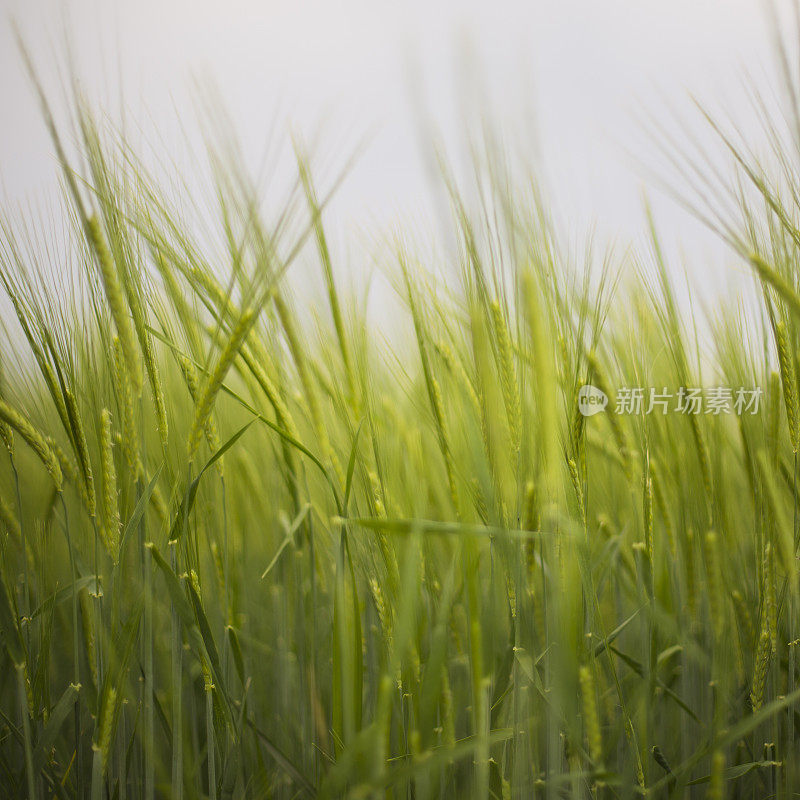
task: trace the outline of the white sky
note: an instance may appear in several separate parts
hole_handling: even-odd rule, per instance
[[[424,226],[429,220],[431,190],[420,145],[420,116],[430,118],[453,148],[464,141],[460,133],[465,108],[485,109],[493,125],[533,156],[536,137],[553,198],[566,225],[579,239],[593,222],[602,239],[633,240],[642,233],[641,195],[647,177],[628,152],[646,165],[657,164],[657,150],[638,126],[650,114],[671,134],[681,132],[667,106],[677,107],[692,136],[703,135],[703,125],[687,99],[690,91],[709,104],[740,112],[746,105],[741,73],[746,70],[765,94],[774,91],[765,76],[774,63],[761,0],[447,0],[440,2],[368,0],[69,0],[0,0],[0,181],[11,202],[38,201],[54,189],[55,172],[51,149],[13,42],[9,19],[15,17],[49,88],[58,90],[56,61],[63,48],[65,22],[87,92],[115,114],[120,106],[120,86],[130,120],[141,126],[148,142],[162,135],[168,157],[181,161],[179,127],[193,128],[197,81],[213,80],[225,100],[250,162],[257,165],[271,129],[280,137],[292,129],[314,143],[319,162],[331,175],[365,134],[369,143],[337,197],[330,219],[334,240],[351,260],[353,231],[378,232],[408,216]],[[725,251],[712,236],[653,190],[658,215],[673,252],[685,252],[701,283],[718,287]]]

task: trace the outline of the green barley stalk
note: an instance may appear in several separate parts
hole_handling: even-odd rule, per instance
[[[752,614],[748,605],[742,594],[738,589],[734,589],[731,594],[740,631],[745,643],[749,646],[753,646],[756,642],[756,634]]]
[[[443,404],[440,387],[433,374],[428,356],[422,318],[419,311],[408,268],[405,260],[401,255],[400,264],[404,279],[406,292],[411,312],[420,359],[429,402],[433,414],[439,447],[444,462],[450,496],[457,517],[459,513],[459,500],[455,477],[454,463],[445,428]]]
[[[76,693],[73,708],[74,734],[73,739],[77,778],[76,782],[79,794],[83,792],[83,757],[80,745],[82,734],[81,707],[80,694]],[[79,604],[78,591],[72,590],[72,648],[73,686],[80,688],[80,663],[79,654],[80,650],[79,635]],[[68,552],[70,576],[73,588],[77,581],[77,573],[75,553],[72,540],[67,506],[62,492],[58,491],[63,518],[63,525]]]
[[[275,292],[273,299],[283,331],[293,359],[308,408],[315,434],[320,444],[320,447],[326,458],[331,458],[333,454],[326,425],[323,420],[317,389],[312,379],[307,357],[301,342],[301,338],[296,325],[296,319],[288,303],[279,292]]]
[[[651,457],[650,462],[650,473],[653,495],[655,502],[662,520],[668,543],[669,552],[674,561],[677,554],[677,543],[670,510],[667,503],[667,498],[662,483],[662,479],[658,464],[655,459]]]
[[[704,551],[708,592],[709,610],[712,629],[716,641],[720,641],[724,622],[723,610],[722,577],[720,571],[720,549],[717,535],[715,531],[707,531],[704,541]]]
[[[155,730],[154,723],[154,657],[153,646],[154,630],[153,625],[154,619],[153,608],[154,604],[152,555],[149,548],[144,548],[143,558],[144,564],[144,610],[145,614],[144,625],[145,654],[144,659],[144,735],[145,739],[144,756],[145,761],[144,768],[144,800],[155,800],[155,755],[153,751]]]
[[[643,494],[643,517],[644,539],[649,559],[655,569],[654,546],[654,533],[653,502],[654,496],[652,472],[649,457],[644,477]]]
[[[322,264],[330,309],[342,358],[349,397],[357,416],[359,409],[356,380],[337,289],[334,277],[332,263],[321,217],[321,210],[307,163],[298,152],[298,163],[300,176],[312,218],[319,256]]]
[[[155,410],[156,422],[162,449],[166,449],[168,440],[168,422],[164,394],[154,350],[152,338],[147,328],[146,318],[137,287],[133,286],[128,270],[121,270],[134,327],[143,359],[153,402]]]
[[[32,800],[38,796],[36,789],[37,782],[33,764],[33,750],[30,713],[27,698],[25,667],[24,663],[14,665],[17,678],[17,688],[19,699],[20,713],[22,720],[24,749],[25,771],[27,780],[28,798]]]
[[[703,483],[706,493],[706,497],[710,500],[712,493],[712,481],[709,451],[696,413],[688,415],[703,479]]]
[[[209,800],[216,800],[217,792],[216,769],[216,761],[214,739],[214,726],[213,683],[208,682],[208,676],[206,673],[205,696],[206,733],[208,776],[209,796]],[[208,673],[207,666],[203,672]]]
[[[1,495],[0,497],[0,522],[12,537],[20,540],[21,534],[20,524],[13,510],[4,499]]]
[[[208,785],[208,792],[210,800],[216,800],[217,791],[215,743],[214,718],[214,695],[215,687],[210,667],[205,657],[201,655],[200,663],[203,679],[205,703],[206,737],[206,750]],[[192,569],[188,575],[188,580],[199,599],[200,595],[199,579],[196,572]]]
[[[695,620],[697,616],[697,599],[698,581],[695,546],[694,541],[695,541],[694,532],[690,529],[686,531],[685,556],[686,586],[686,598],[689,614],[692,620]]]
[[[83,590],[78,593],[81,613],[81,626],[83,637],[83,644],[90,670],[91,678],[94,687],[99,690],[101,683],[98,667],[99,661],[98,644],[93,619],[95,614],[88,590]]]
[[[96,732],[92,747],[93,751],[92,784],[92,800],[102,800],[104,794],[103,780],[106,770],[112,742],[112,736],[117,703],[117,690],[113,687],[108,687],[104,695],[96,728]]]
[[[495,507],[501,523],[505,527],[509,527],[509,510],[506,499],[514,495],[516,458],[510,459],[507,452],[508,444],[507,428],[502,421],[502,412],[503,402],[497,387],[496,371],[493,367],[490,334],[486,315],[476,302],[471,308],[470,323],[470,331],[476,378],[482,407],[481,426],[484,450],[491,476],[495,499]]]
[[[444,405],[440,385],[434,376],[430,378],[430,397],[431,405],[434,411],[434,417],[437,422],[437,427],[441,441],[441,449],[444,457],[449,491],[454,508],[458,508],[458,492],[455,479],[455,466],[445,430],[444,421],[445,416]]]
[[[51,399],[56,409],[60,421],[66,431],[70,431],[70,426],[61,386],[55,372],[44,351],[40,339],[33,330],[32,323],[26,310],[6,279],[5,270],[0,268],[0,277],[13,308],[28,345],[45,382]]]
[[[73,442],[83,481],[83,489],[90,518],[94,517],[96,512],[96,494],[93,474],[85,432],[81,420],[76,399],[71,391],[65,388],[63,393],[70,427],[71,438]]]
[[[775,559],[771,543],[767,543],[764,550],[763,570],[764,592],[763,590],[765,621],[765,627],[769,634],[772,654],[776,653],[778,637],[777,625],[778,621],[777,586],[775,563]]]
[[[540,451],[539,470],[542,481],[539,501],[548,506],[553,503],[557,494],[557,470],[559,446],[558,438],[557,407],[551,391],[556,384],[556,371],[549,317],[549,311],[539,279],[531,268],[522,273],[523,308],[528,328],[533,368],[533,387],[537,402],[537,419],[540,436],[538,447]]]
[[[477,417],[480,418],[481,414],[480,402],[473,383],[465,369],[462,360],[455,355],[449,345],[444,340],[439,340],[434,346],[436,351],[442,359],[450,373],[455,376],[458,383],[466,394]]]
[[[160,488],[156,484],[153,488],[150,498],[150,505],[155,513],[161,527],[165,528],[169,520],[169,511],[167,503]]]
[[[590,667],[585,665],[579,668],[579,681],[583,706],[583,719],[589,750],[590,757],[594,766],[598,768],[602,761],[602,738],[596,696],[594,676]]]
[[[199,446],[201,438],[209,421],[217,396],[228,373],[252,325],[255,316],[252,311],[246,310],[242,314],[232,330],[230,335],[221,352],[214,367],[210,372],[204,382],[195,408],[195,412],[188,440],[188,447],[189,459],[192,460]]]
[[[266,369],[268,358],[263,345],[257,337],[251,335],[248,342],[244,343],[241,350],[242,358],[272,407],[275,413],[276,420],[283,430],[295,439],[299,439],[299,432],[289,409]]]
[[[725,796],[725,790],[724,786],[725,780],[725,753],[721,750],[717,750],[712,754],[711,767],[711,771],[707,796],[708,800],[722,800]]]
[[[171,608],[171,683],[172,717],[171,792],[173,797],[177,800],[182,800],[184,791],[183,706],[183,660],[182,627],[178,612],[173,602]],[[177,563],[177,542],[171,541],[170,546],[171,568],[176,571]],[[152,543],[147,547],[152,550]]]
[[[622,460],[624,470],[630,481],[632,473],[630,450],[626,435],[621,423],[620,417],[616,412],[616,395],[611,389],[604,371],[597,355],[594,351],[589,351],[586,356],[592,383],[609,398],[607,412],[604,416],[608,421],[613,437]]]
[[[506,320],[498,302],[494,300],[489,305],[496,342],[499,362],[498,369],[502,394],[506,412],[510,434],[512,453],[515,454],[519,452],[522,434],[521,405],[517,375],[511,339]]]

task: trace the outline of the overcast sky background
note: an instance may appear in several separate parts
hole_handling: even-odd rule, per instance
[[[151,144],[157,141],[177,164],[192,165],[181,130],[196,128],[196,86],[214,83],[225,101],[250,163],[258,164],[270,132],[279,138],[292,130],[312,143],[323,174],[332,175],[359,141],[367,142],[326,219],[342,262],[353,263],[361,257],[353,245],[402,221],[432,228],[430,177],[424,165],[425,119],[440,131],[454,161],[465,141],[463,121],[479,110],[527,157],[538,158],[562,225],[579,239],[593,223],[601,241],[636,242],[643,232],[642,193],[647,186],[676,263],[683,254],[702,291],[718,292],[726,286],[731,258],[717,240],[648,183],[647,166],[674,178],[640,125],[650,116],[668,134],[708,137],[699,114],[690,107],[689,92],[713,108],[731,109],[748,130],[744,74],[768,98],[778,90],[770,77],[774,64],[764,5],[760,0],[463,0],[386,2],[382,0],[138,0],[0,0],[0,181],[7,202],[37,204],[54,193],[55,171],[51,148],[15,46],[9,21],[15,18],[49,88],[57,93],[60,80],[57,67],[67,29],[86,93],[116,116],[124,104],[129,128]],[[351,281],[363,275],[354,266]]]

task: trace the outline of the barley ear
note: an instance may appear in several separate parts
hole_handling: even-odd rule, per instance
[[[200,395],[200,385],[195,367],[191,360],[183,356],[179,357],[179,363],[181,370],[192,400],[196,408]],[[220,446],[220,441],[212,412],[209,416],[204,427],[204,432],[207,443],[212,453],[217,451]],[[222,473],[222,469],[223,459],[219,458],[214,464],[220,474]]]
[[[66,389],[63,393],[74,447],[77,457],[81,475],[83,480],[84,494],[89,515],[93,517],[96,513],[96,494],[92,467],[85,433],[79,412],[76,398],[70,390]]]
[[[490,305],[490,309],[499,359],[499,370],[502,395],[507,416],[512,449],[513,453],[519,453],[521,442],[521,404],[512,344],[506,321],[498,301],[494,300]]]
[[[231,332],[230,336],[218,358],[216,365],[207,378],[200,392],[188,441],[188,451],[190,460],[194,457],[211,414],[218,394],[230,368],[233,363],[250,328],[254,315],[252,311],[248,310],[243,313]]]
[[[775,322],[775,337],[779,363],[782,388],[792,451],[797,454],[800,445],[800,412],[798,408],[797,388],[794,361],[789,345],[787,329],[783,321]]]
[[[13,432],[10,426],[4,422],[0,422],[0,438],[7,450],[9,454],[13,456],[14,452],[14,447]]]
[[[117,690],[113,686],[109,686],[106,691],[103,700],[98,723],[98,731],[96,740],[93,746],[94,752],[99,752],[102,760],[103,770],[107,767],[114,729],[114,724],[117,711]]]
[[[50,475],[57,490],[61,490],[63,482],[63,474],[57,458],[43,435],[19,412],[0,398],[0,420],[16,431],[37,455]]]
[[[754,625],[752,615],[746,601],[739,590],[733,590],[731,594],[737,619],[741,633],[748,646],[753,646],[756,642]]]
[[[138,430],[133,394],[129,376],[119,336],[114,336],[113,345],[114,378],[122,410],[123,450],[128,467],[133,471],[136,467],[139,459]]]
[[[765,685],[770,659],[771,649],[769,632],[763,629],[759,640],[756,655],[750,697],[751,705],[754,713],[760,709],[763,703]]]
[[[581,666],[579,672],[579,681],[583,706],[583,719],[590,756],[594,765],[599,765],[602,761],[602,740],[593,673],[589,666]]]
[[[141,367],[131,322],[119,278],[97,217],[93,215],[86,221],[86,233],[99,265],[102,281],[112,317],[121,343],[130,374],[135,395],[139,396],[142,386]]]
[[[653,506],[653,481],[649,463],[644,476],[643,495],[643,513],[644,539],[650,561],[654,565],[654,544],[653,529],[654,525]]]
[[[709,611],[711,620],[712,628],[717,639],[721,636],[724,622],[723,611],[721,577],[719,561],[718,539],[715,531],[707,531],[704,542],[704,550],[708,590]]]
[[[585,530],[587,523],[587,518],[582,484],[576,462],[571,457],[567,461],[570,478],[576,497],[580,517],[582,524]]]
[[[101,535],[105,548],[116,564],[118,558],[120,519],[118,505],[116,472],[114,462],[112,437],[111,432],[111,414],[106,408],[101,411],[100,442],[103,494],[103,516],[101,528]]]

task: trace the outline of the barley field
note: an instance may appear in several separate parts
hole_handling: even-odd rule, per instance
[[[766,121],[767,158],[709,118],[730,168],[724,174],[686,155],[687,203],[730,244],[731,268],[751,274],[750,293],[703,310],[685,304],[676,286],[681,266],[666,263],[654,218],[646,250],[565,246],[534,181],[509,171],[490,146],[476,161],[474,192],[468,192],[442,167],[456,249],[432,256],[402,229],[382,243],[379,267],[403,311],[389,334],[367,318],[366,294],[343,292],[323,223],[331,190],[321,192],[299,147],[295,180],[277,213],[264,213],[258,189],[232,154],[214,161],[214,194],[197,202],[214,213],[214,231],[206,236],[176,177],[150,175],[121,132],[79,100],[71,124],[58,125],[40,97],[63,185],[63,226],[4,209],[0,250],[3,303],[0,392],[0,796],[10,798],[602,798],[790,798],[800,791],[798,495],[800,432],[800,181],[796,114],[800,95],[787,69],[786,118]],[[319,304],[297,290],[298,269],[324,287]]]

